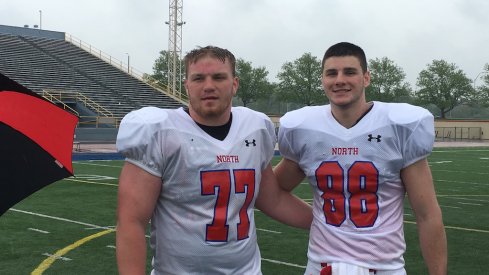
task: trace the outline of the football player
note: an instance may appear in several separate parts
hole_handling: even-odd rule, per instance
[[[255,206],[271,217],[290,225],[302,228],[309,228],[312,221],[312,209],[308,204],[280,188],[274,176],[270,163],[273,156],[276,140],[273,123],[267,116],[243,107],[231,107],[232,98],[236,93],[239,82],[235,72],[235,57],[227,50],[212,46],[193,50],[185,56],[186,74],[185,87],[189,97],[189,108],[169,109],[147,107],[130,113],[122,120],[117,139],[117,148],[126,158],[119,180],[117,232],[116,241],[118,267],[120,274],[144,274],[146,263],[146,246],[145,233],[149,221],[151,221],[150,244],[153,253],[152,264],[152,274],[261,274],[261,259],[257,241],[253,210]]]
[[[343,42],[332,46],[327,50],[322,61],[322,85],[330,105],[306,107],[288,113],[281,118],[278,141],[283,158],[275,170],[279,182],[285,190],[293,190],[306,176],[313,190],[313,223],[311,227],[308,251],[308,262],[305,274],[328,274],[331,270],[333,275],[371,274],[384,275],[406,275],[403,256],[406,248],[403,229],[404,199],[406,193],[415,215],[423,257],[431,275],[447,274],[447,246],[441,211],[436,198],[431,172],[426,157],[431,153],[434,141],[434,119],[430,112],[422,108],[402,103],[366,102],[365,89],[369,84],[370,76],[364,51],[359,46]]]

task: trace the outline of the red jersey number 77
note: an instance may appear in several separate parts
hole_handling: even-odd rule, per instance
[[[238,170],[232,170],[234,181],[231,178],[231,170],[223,170],[201,171],[201,189],[202,195],[212,195],[216,196],[216,203],[214,209],[213,222],[206,225],[206,241],[213,242],[227,242],[229,227],[227,221],[228,210],[231,193],[231,185],[233,181],[235,186],[234,190],[236,194],[244,193],[246,196],[245,200],[239,211],[239,218],[240,222],[237,225],[237,240],[247,239],[249,235],[250,221],[247,212],[248,208],[252,202],[255,191],[255,170],[251,169],[242,169]]]

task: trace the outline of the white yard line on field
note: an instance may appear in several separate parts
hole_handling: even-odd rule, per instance
[[[270,230],[258,228],[255,229],[258,231],[262,231],[270,233],[278,234],[282,234],[282,232]]]
[[[477,185],[488,185],[488,183],[484,183],[470,182],[461,181],[445,180],[435,179],[435,182],[439,182],[456,183],[464,184]]]
[[[50,232],[34,228],[28,228],[28,230],[36,232],[45,234],[49,234]]]
[[[285,265],[287,266],[296,267],[304,269],[307,267],[305,266],[300,265],[284,262],[270,259],[262,258],[262,261],[265,261],[277,264]]]
[[[8,209],[11,211],[27,214],[45,218],[47,218],[62,221],[82,225],[93,228],[102,229],[113,229],[109,227],[100,226],[88,223],[72,220],[64,218],[46,215],[44,214],[36,213],[28,211],[20,210],[12,208]]]
[[[435,172],[446,172],[451,173],[466,174],[483,175],[489,175],[489,172],[480,172],[468,171],[454,170],[442,169],[432,168],[432,171]]]
[[[84,183],[88,183],[98,185],[114,186],[116,187],[119,185],[115,184],[108,183],[96,182],[88,181],[73,179],[75,178],[68,178],[64,180],[66,180],[71,181]]]
[[[49,257],[53,257],[57,259],[59,259],[65,261],[69,261],[73,260],[70,258],[59,256],[58,256],[48,253],[43,253],[42,255]]]
[[[461,202],[457,202],[460,203],[458,204],[467,205],[482,206],[481,204],[471,203]]]
[[[489,233],[489,230],[474,229],[468,228],[459,227],[446,225],[444,227],[448,229],[452,229],[466,231],[472,232],[485,233]],[[416,224],[416,222],[412,221],[404,221],[404,223],[409,224]]]
[[[32,215],[40,217],[52,219],[60,221],[72,223],[81,225],[86,226],[91,228],[104,229],[112,231],[115,231],[112,226],[100,226],[92,224],[79,221],[72,220],[64,218],[52,216],[47,215],[38,213],[11,208],[8,210],[20,213]],[[305,266],[303,266],[291,263],[274,260],[263,258],[261,259],[264,261],[266,261],[277,264],[289,266],[303,268],[305,269]],[[256,228],[258,229],[256,230],[260,230],[272,233],[280,233],[280,232],[268,230],[264,230]],[[61,257],[58,255],[45,255],[52,258],[57,257]],[[108,247],[115,248],[115,246],[106,246]],[[98,234],[105,233],[103,232],[99,232]],[[149,238],[148,234],[146,237]]]
[[[439,206],[442,208],[449,208],[460,209],[460,207],[453,206],[441,205]]]

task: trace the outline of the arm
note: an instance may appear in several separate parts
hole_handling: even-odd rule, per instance
[[[259,193],[255,203],[256,207],[272,218],[291,226],[307,229],[309,229],[312,222],[312,210],[311,206],[296,196],[285,190],[280,187],[272,170],[271,165],[268,165],[266,169],[262,171],[262,176]]]
[[[446,235],[442,219],[442,214],[436,198],[431,172],[426,159],[423,159],[405,168],[401,172],[401,176],[406,189],[411,206],[415,214],[422,254],[431,275],[441,275],[447,274],[447,244]]]
[[[300,184],[305,177],[304,173],[297,163],[289,159],[283,158],[275,168],[274,172],[277,178],[277,180],[282,189],[289,191],[293,190],[298,184]]]
[[[122,169],[119,181],[117,217],[116,246],[117,259],[119,274],[145,274],[146,268],[146,251],[147,249],[145,236],[146,228],[154,210],[161,188],[161,179],[148,173],[142,169],[130,163],[126,162]]]

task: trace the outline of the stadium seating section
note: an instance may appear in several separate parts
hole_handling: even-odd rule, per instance
[[[39,36],[32,36],[8,33],[2,33],[0,28],[0,72],[10,78],[40,94],[44,91],[51,90],[58,90],[67,93],[80,93],[111,113],[115,117],[121,117],[132,110],[147,106],[156,106],[166,108],[178,108],[184,104],[171,97],[99,58],[65,40]],[[96,116],[100,114],[90,106],[80,106],[80,102],[76,102],[75,107],[86,115]]]

